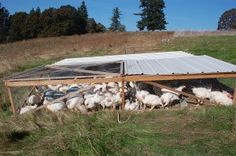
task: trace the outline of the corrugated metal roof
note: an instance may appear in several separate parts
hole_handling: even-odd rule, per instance
[[[147,53],[136,54],[118,55],[112,55],[93,57],[87,57],[77,58],[65,59],[54,64],[52,66],[56,65],[59,66],[66,66],[81,65],[88,64],[107,63],[120,61],[124,61],[124,74],[129,75],[138,75],[142,74],[149,75],[157,75],[157,74],[161,75],[182,74],[190,74],[211,73],[215,73],[219,72],[223,73],[230,72],[236,72],[236,65],[231,64],[205,55],[201,56],[196,56],[185,52],[179,51],[169,52]]]
[[[157,75],[157,74],[161,75],[182,74],[193,74],[204,73],[231,72],[236,72],[236,67],[235,65],[216,59],[205,55],[203,56],[194,56],[178,58],[169,58],[157,60],[158,59],[154,59],[132,60],[128,60],[124,61],[125,70],[125,74],[128,75],[137,75],[141,74],[150,75]]]
[[[65,59],[55,63],[55,64],[52,65],[63,66],[76,65],[85,64],[89,64],[104,63],[115,62],[119,61],[132,60],[153,59],[159,59],[174,58],[181,57],[192,56],[194,55],[185,52],[179,51],[175,51],[173,52],[158,52],[143,53],[135,54],[117,55],[111,55],[92,57],[87,57],[75,58]]]

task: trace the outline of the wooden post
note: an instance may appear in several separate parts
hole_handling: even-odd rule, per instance
[[[236,78],[235,80],[235,84],[234,91],[233,102],[236,107]]]
[[[124,92],[125,88],[125,82],[123,77],[122,82],[122,90],[121,94],[122,98],[121,96],[122,100],[121,110],[124,110],[125,104],[125,90]]]
[[[11,91],[10,87],[7,87],[8,96],[10,101],[13,114],[16,115],[16,110],[15,105],[13,100]]]

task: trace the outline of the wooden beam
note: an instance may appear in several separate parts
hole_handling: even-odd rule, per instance
[[[51,85],[64,84],[84,83],[94,83],[113,82],[117,82],[122,81],[123,78],[125,82],[132,81],[136,81],[134,82],[143,81],[151,81],[170,80],[179,80],[194,79],[198,79],[217,78],[236,78],[236,73],[216,73],[214,74],[197,74],[177,75],[157,75],[153,76],[147,75],[124,76],[124,77],[119,76],[111,78],[94,78],[88,77],[90,78],[76,79],[77,78],[73,79],[53,80],[32,80],[20,82],[18,81],[5,81],[5,85],[8,86],[14,87],[29,86]]]
[[[64,84],[68,84],[85,83],[95,83],[112,82],[118,82],[122,81],[122,78],[120,77],[114,77],[112,78],[101,78],[79,79],[74,79],[58,80],[38,80],[26,81],[20,82],[14,81],[16,82],[10,81],[5,81],[5,85],[11,87],[15,87],[30,86],[34,86],[51,85]]]
[[[49,68],[61,70],[70,71],[77,72],[86,73],[93,74],[108,75],[118,75],[118,73],[113,73],[100,71],[88,70],[79,68],[75,69],[71,69],[67,67],[59,66],[46,66]]]
[[[31,78],[15,79],[10,79],[5,81],[13,82],[26,81],[41,80],[57,80],[72,79],[81,79],[88,78],[86,79],[91,78],[105,78],[108,76],[106,75],[93,75],[89,76],[70,76],[54,77],[45,77]]]
[[[163,88],[164,88],[179,94],[179,95],[183,95],[187,97],[201,101],[205,102],[203,103],[205,104],[212,105],[209,101],[209,100],[204,99],[200,98],[188,93],[181,91],[179,91],[175,89],[169,87],[155,82],[144,82],[144,83],[157,87],[162,89]]]
[[[16,114],[16,110],[14,102],[12,96],[11,88],[9,87],[7,87],[8,96],[10,101],[12,111],[15,116]]]

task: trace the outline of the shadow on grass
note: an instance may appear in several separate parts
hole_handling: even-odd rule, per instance
[[[15,131],[11,132],[11,133],[7,135],[7,139],[11,142],[17,142],[24,139],[31,134],[27,131]]]

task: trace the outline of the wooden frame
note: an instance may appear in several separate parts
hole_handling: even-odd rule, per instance
[[[10,102],[13,114],[16,115],[16,110],[14,102],[12,96],[11,88],[7,86],[7,90]]]
[[[110,78],[102,77],[104,78],[90,78],[93,76],[88,76],[89,78],[84,77],[80,79],[79,77],[75,77],[75,79],[70,78],[70,79],[55,80],[51,79],[35,79],[22,81],[12,80],[5,80],[5,85],[11,87],[33,86],[48,85],[65,84],[84,83],[93,83],[118,82],[123,80],[124,78],[124,81],[132,81],[136,82],[147,81],[152,81],[171,80],[180,80],[195,79],[199,79],[218,78],[236,78],[236,73],[216,73],[214,74],[190,74],[182,75],[155,75],[153,76],[149,75],[145,75],[121,76],[117,76]]]
[[[118,82],[122,82],[122,103],[121,108],[124,109],[125,102],[124,95],[124,86],[125,82],[133,81],[136,82],[148,82],[150,85],[150,81],[174,80],[179,80],[198,79],[219,78],[236,78],[236,72],[231,72],[233,73],[214,73],[208,74],[204,73],[200,74],[184,74],[174,75],[176,74],[170,75],[122,75],[123,73],[119,75],[101,75],[81,76],[69,77],[47,78],[43,78],[21,79],[15,79],[5,80],[5,85],[7,88],[10,101],[13,113],[15,114],[16,112],[14,103],[12,98],[12,94],[10,88],[11,87],[18,87],[35,86],[50,85],[65,84],[86,83],[97,83]],[[234,102],[236,106],[236,87],[235,85],[234,98]],[[123,72],[123,66],[121,62],[121,72]],[[180,93],[187,96],[190,96],[190,94],[188,95],[182,92]],[[197,99],[196,97],[192,95],[191,97]],[[171,90],[171,88],[167,88],[167,89]],[[112,76],[110,77],[108,79],[108,76]]]

